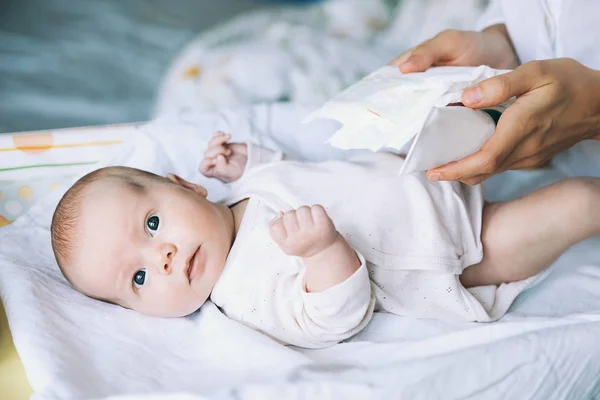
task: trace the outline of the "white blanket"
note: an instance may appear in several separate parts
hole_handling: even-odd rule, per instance
[[[540,284],[524,293],[501,321],[491,324],[452,324],[428,320],[415,320],[387,314],[376,315],[370,325],[352,340],[325,350],[312,351],[288,349],[223,316],[214,305],[208,304],[189,318],[159,320],[86,298],[68,287],[52,259],[48,228],[52,212],[60,193],[54,193],[10,226],[0,230],[0,290],[16,345],[37,399],[70,398],[94,398],[152,393],[187,393],[219,399],[403,398],[420,399],[443,398],[535,399],[600,398],[600,240],[593,239],[574,247],[556,263],[554,273]],[[213,200],[225,194],[226,188],[214,181],[207,182],[195,171],[209,136],[216,128],[232,132],[235,140],[253,140],[267,146],[278,147],[293,156],[312,160],[349,155],[322,144],[338,126],[325,120],[302,126],[297,122],[315,107],[278,105],[200,114],[185,114],[152,123],[136,131],[124,151],[107,162],[146,168],[158,173],[174,172],[207,185]],[[512,173],[490,181],[490,198],[509,198],[566,175],[558,170],[529,173]],[[600,175],[600,161],[593,167],[582,152],[561,156],[560,169],[576,174]],[[199,397],[174,394],[163,398],[190,399]],[[589,156],[598,157],[598,148],[586,147]]]
[[[270,9],[241,16],[199,35],[184,48],[168,69],[157,92],[154,115],[162,115],[183,109],[210,110],[266,102],[319,102],[328,100],[340,91],[386,63],[401,52],[445,29],[471,29],[488,0],[329,0],[315,3],[307,7]]]

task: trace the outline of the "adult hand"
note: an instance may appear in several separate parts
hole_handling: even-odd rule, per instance
[[[472,108],[483,108],[496,105],[516,96],[516,101],[502,114],[494,134],[487,140],[479,151],[458,161],[441,166],[428,171],[427,175],[430,180],[458,180],[468,184],[476,184],[499,172],[514,169],[530,169],[543,165],[555,155],[584,139],[600,139],[600,72],[586,67],[574,60],[565,58],[529,62],[508,73],[487,79],[465,90],[462,95],[462,101],[465,106]]]
[[[519,63],[504,24],[499,24],[490,27],[481,32],[449,30],[444,31],[434,37],[411,49],[391,61],[390,65],[398,66],[402,73],[422,72],[433,66],[473,66],[486,65],[499,69],[514,69]]]

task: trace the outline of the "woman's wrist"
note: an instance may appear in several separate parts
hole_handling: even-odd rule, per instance
[[[517,54],[505,24],[497,24],[486,28],[481,32],[484,36],[484,46],[488,55],[489,61],[489,65],[495,68],[504,69],[515,69],[520,63]]]

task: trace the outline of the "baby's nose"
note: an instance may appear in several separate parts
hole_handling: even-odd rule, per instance
[[[160,261],[158,265],[159,273],[167,275],[171,273],[172,269],[171,263],[175,255],[177,250],[176,246],[170,243],[162,243],[159,250],[160,252]]]

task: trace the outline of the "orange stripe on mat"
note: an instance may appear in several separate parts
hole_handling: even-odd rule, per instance
[[[39,150],[46,150],[56,148],[70,148],[85,147],[104,146],[108,146],[120,144],[124,142],[121,140],[117,140],[113,141],[104,141],[92,142],[80,143],[62,144],[47,146],[24,146],[8,148],[0,148],[0,152],[16,151]]]

